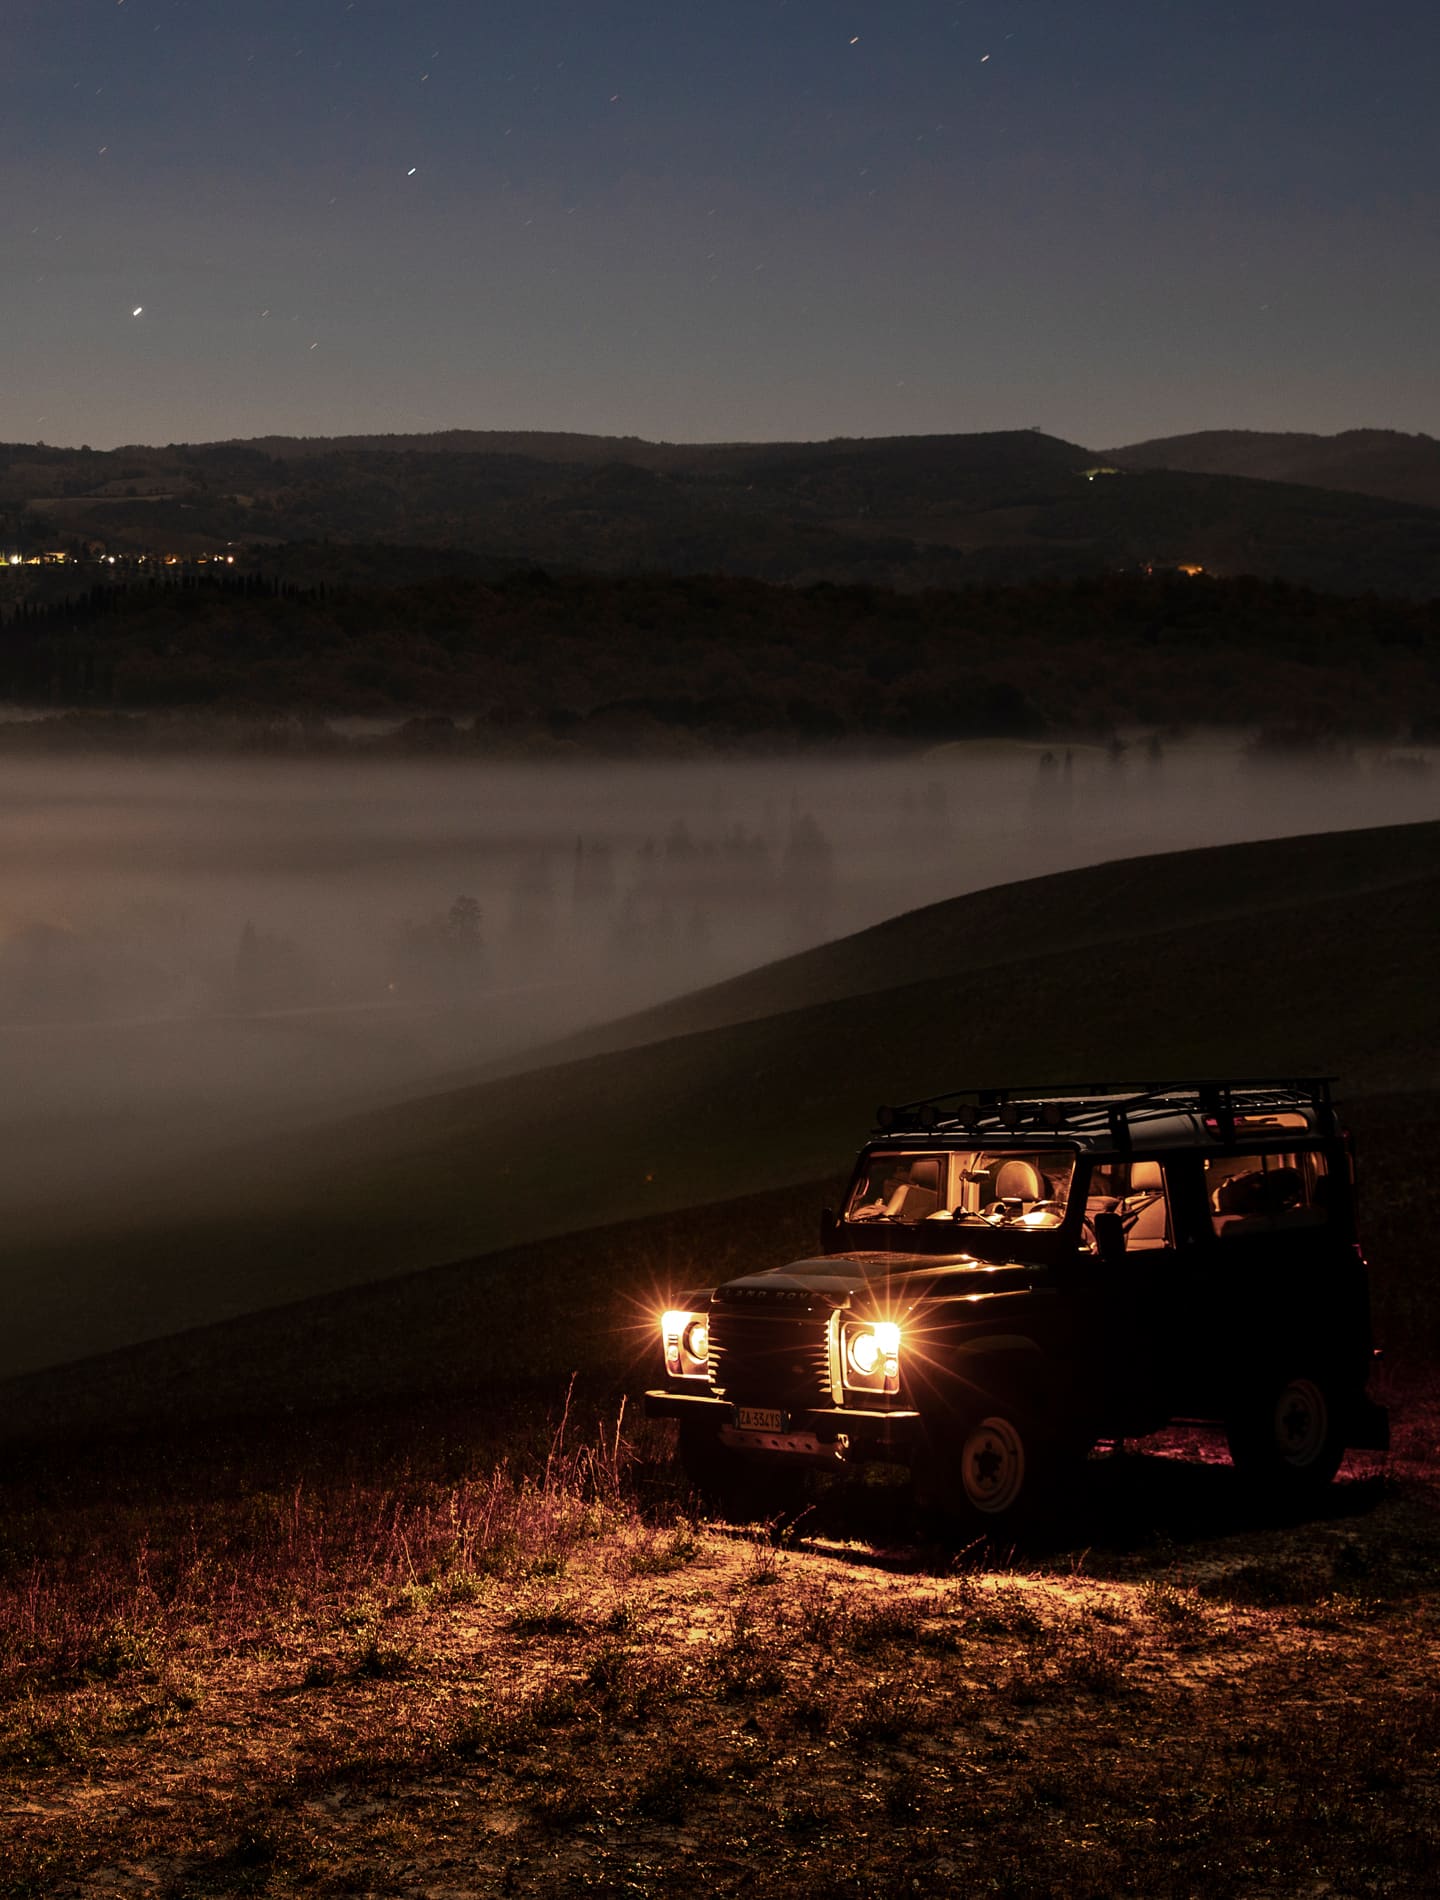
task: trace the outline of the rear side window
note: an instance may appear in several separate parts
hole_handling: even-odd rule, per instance
[[[1205,1164],[1207,1193],[1214,1233],[1222,1239],[1320,1225],[1329,1218],[1329,1183],[1324,1154],[1313,1150],[1206,1158]]]
[[[1116,1205],[1125,1223],[1127,1252],[1168,1248],[1173,1243],[1166,1191],[1161,1164],[1155,1160],[1139,1160],[1130,1162],[1124,1196]]]
[[[1087,1188],[1085,1242],[1091,1251],[1098,1251],[1093,1222],[1099,1213],[1119,1214],[1125,1231],[1126,1251],[1130,1253],[1168,1248],[1172,1245],[1172,1230],[1164,1170],[1157,1159],[1118,1160],[1097,1163],[1092,1169]]]

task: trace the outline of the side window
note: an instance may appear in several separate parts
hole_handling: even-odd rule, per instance
[[[1126,1250],[1132,1252],[1169,1247],[1172,1243],[1172,1231],[1162,1165],[1156,1160],[1138,1160],[1130,1162],[1125,1193],[1118,1206],[1126,1225]]]
[[[1087,1189],[1086,1218],[1091,1222],[1097,1213],[1118,1213],[1124,1223],[1127,1253],[1161,1249],[1172,1245],[1172,1229],[1168,1197],[1162,1164],[1155,1160],[1100,1162],[1092,1168]]]
[[[1324,1154],[1313,1150],[1206,1158],[1206,1187],[1214,1233],[1222,1239],[1324,1224],[1328,1217],[1328,1178]]]

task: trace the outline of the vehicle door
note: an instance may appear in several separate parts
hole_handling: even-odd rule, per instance
[[[1214,1409],[1223,1411],[1238,1381],[1296,1371],[1301,1361],[1332,1357],[1336,1347],[1328,1334],[1353,1333],[1348,1286],[1358,1271],[1338,1204],[1349,1183],[1332,1164],[1344,1161],[1319,1142],[1284,1147],[1256,1146],[1203,1157],[1205,1219],[1209,1232],[1210,1274],[1215,1302],[1229,1315],[1229,1349],[1218,1356],[1211,1377]],[[1363,1356],[1369,1341],[1356,1338],[1339,1342]]]
[[[1118,1158],[1093,1169],[1087,1196],[1087,1210],[1119,1216],[1125,1250],[1102,1257],[1094,1240],[1095,1272],[1107,1308],[1112,1389],[1130,1420],[1145,1423],[1193,1413],[1219,1320],[1208,1296],[1208,1240],[1198,1159],[1190,1154]]]

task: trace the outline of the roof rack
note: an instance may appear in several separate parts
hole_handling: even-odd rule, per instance
[[[1225,1140],[1233,1139],[1237,1115],[1261,1115],[1299,1108],[1315,1110],[1322,1130],[1333,1133],[1336,1124],[1332,1088],[1335,1077],[1267,1078],[1205,1078],[1143,1085],[1106,1083],[1054,1084],[1038,1087],[967,1088],[897,1106],[881,1106],[876,1115],[877,1132],[889,1135],[904,1133],[1096,1133],[1107,1127],[1117,1146],[1128,1147],[1133,1125],[1178,1114],[1196,1115]]]

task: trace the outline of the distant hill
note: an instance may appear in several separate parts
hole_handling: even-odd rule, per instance
[[[496,431],[454,429],[442,431],[301,437],[277,435],[229,439],[208,447],[257,454],[280,461],[306,461],[322,457],[367,452],[398,454],[515,456],[538,461],[584,464],[625,463],[646,467],[664,467],[671,456],[682,458],[688,453],[683,447],[646,441],[637,437],[613,437],[560,431]]]
[[[1355,493],[1440,509],[1440,441],[1426,434],[1408,434],[1392,430],[1362,429],[1330,435],[1217,430],[1147,441],[1104,452],[1100,460],[1130,470],[1168,470],[1223,476],[1237,476]]]
[[[1005,965],[1018,947],[1047,942],[1055,952],[1093,952],[1157,933],[1184,931],[1199,943],[1205,932],[1249,919],[1258,945],[1269,932],[1263,919],[1310,905],[1319,897],[1341,895],[1383,909],[1388,893],[1440,871],[1440,824],[1386,827],[1122,859],[975,892],[883,921],[861,932],[768,964],[618,1021],[581,1032],[550,1052],[550,1062],[610,1053],[635,1044],[698,1034],[924,982],[950,980],[964,972]]]
[[[1132,463],[1123,476],[1093,474],[1106,459],[1080,446],[1030,430],[802,443],[680,445],[566,434],[455,431],[431,436],[289,439],[101,451],[0,444],[0,544],[102,546],[109,551],[252,549],[297,542],[448,549],[465,558],[600,572],[720,573],[793,584],[854,582],[911,589],[1063,578],[1143,565],[1200,565],[1221,575],[1254,574],[1328,589],[1440,596],[1440,508],[1370,495],[1323,493],[1303,480],[1262,482]]]
[[[813,1181],[844,1166],[869,1127],[876,1099],[907,1099],[967,1082],[1208,1073],[1339,1073],[1348,1096],[1434,1088],[1440,1080],[1440,989],[1433,981],[1434,922],[1440,911],[1440,825],[1430,824],[1132,860],[956,899],[663,1011],[554,1055],[546,1066],[485,1079],[237,1153],[177,1180],[158,1174],[91,1206],[7,1211],[6,1321],[0,1368],[4,1375],[343,1287],[587,1227]]]

